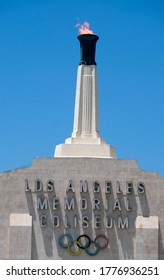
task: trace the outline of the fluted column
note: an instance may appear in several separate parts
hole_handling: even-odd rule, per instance
[[[92,70],[90,66],[88,67],[85,66],[84,68],[83,81],[82,100],[82,136],[91,136],[92,130],[92,79]]]
[[[99,137],[98,126],[98,119],[97,96],[97,70],[95,65],[80,65],[78,68],[77,82],[76,93],[75,107],[74,116],[74,126],[73,130],[72,137],[76,138],[77,137],[83,137],[81,138],[88,137]]]

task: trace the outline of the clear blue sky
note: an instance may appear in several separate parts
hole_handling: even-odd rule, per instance
[[[72,132],[77,68],[80,56],[79,43],[77,39],[78,31],[74,26],[78,22],[89,21],[91,28],[100,38],[97,44],[96,58],[99,77],[99,109],[100,131],[101,137],[117,148],[117,157],[125,159],[136,159],[141,169],[148,171],[156,171],[164,176],[164,55],[164,0],[158,0],[85,0],[81,1],[47,0],[0,0],[0,172],[32,164],[33,157],[53,157],[55,146],[64,142],[66,138],[70,137]]]

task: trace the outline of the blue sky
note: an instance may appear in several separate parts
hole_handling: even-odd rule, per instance
[[[78,31],[74,24],[88,21],[91,28],[100,38],[97,44],[96,58],[98,71],[100,135],[110,144],[114,145],[117,150],[117,157],[123,159],[136,159],[141,169],[148,171],[156,171],[164,176],[164,109],[164,0],[96,0],[92,1],[36,0],[21,1],[17,0],[0,0],[0,172],[32,164],[33,157],[53,157],[55,146],[64,142],[66,138],[70,137],[72,132],[77,69],[80,57],[79,44],[77,39]]]

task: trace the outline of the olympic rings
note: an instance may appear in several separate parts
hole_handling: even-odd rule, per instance
[[[98,254],[99,252],[99,244],[94,241],[91,241],[91,244],[94,244],[96,249],[94,252],[90,252],[88,248],[85,249],[85,252],[90,256],[94,256]]]
[[[69,242],[67,250],[70,255],[75,256],[79,255],[80,254],[82,250],[79,246],[81,244],[76,240],[72,240],[74,241]],[[71,249],[71,248],[74,244],[78,244],[77,245],[79,249],[76,253],[72,252]]]
[[[62,248],[67,249],[69,243],[73,241],[73,238],[71,234],[67,233],[65,234],[63,234],[59,237],[58,242],[58,243]],[[64,242],[64,237],[67,237],[69,240],[70,241],[66,244],[64,244],[63,240]]]
[[[68,233],[61,235],[58,240],[58,243],[61,248],[67,249],[68,253],[72,256],[78,256],[82,251],[83,250],[90,256],[94,256],[98,254],[100,250],[107,248],[109,241],[107,237],[105,235],[101,234],[99,235],[92,241],[88,235],[83,234],[79,236],[76,240],[74,240],[72,235]],[[71,250],[71,247],[75,244],[76,244],[78,248],[79,249],[75,252]],[[82,237],[83,238],[87,239],[86,244],[82,245],[80,241]],[[64,243],[64,238],[67,237],[67,244]],[[93,243],[94,249],[94,250],[89,248]],[[103,239],[103,243],[99,241]]]
[[[88,244],[87,242],[85,246],[81,246],[80,242],[79,245],[78,243],[79,248],[84,249],[88,248],[90,246],[91,242],[90,238],[86,235],[85,234],[81,235],[77,238],[77,240],[78,242],[80,238],[81,239],[83,237],[84,237],[88,239]]]
[[[109,242],[107,237],[103,235],[99,235],[94,239],[94,243],[95,241],[96,243],[95,245],[98,246],[96,245],[97,243],[99,248],[99,249],[103,249],[107,248]],[[106,243],[102,246],[99,246],[101,245],[97,242],[98,240],[99,239],[101,238],[105,239]]]

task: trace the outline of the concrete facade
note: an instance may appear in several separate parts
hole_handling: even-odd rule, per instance
[[[23,169],[17,169],[4,173],[0,173],[0,205],[1,209],[0,220],[1,224],[0,231],[0,259],[164,259],[164,208],[163,204],[164,198],[164,178],[153,172],[145,172],[140,169],[135,160],[104,159],[86,158],[64,158],[38,158],[34,160],[31,166]],[[101,237],[97,240],[101,247],[107,244],[107,248],[98,250],[99,252],[95,256],[89,255],[97,250],[92,243],[88,250],[84,249],[78,255],[72,256],[69,252],[77,253],[79,248],[70,247],[70,251],[61,247],[60,242],[61,235],[70,233],[75,241],[82,234],[87,234],[92,241],[99,235],[105,235],[108,241]],[[61,239],[67,246],[70,240]]]
[[[158,216],[148,217],[146,217],[138,216],[136,220],[136,258],[139,259],[143,259],[141,258],[148,260],[154,259],[158,259],[158,245],[159,239],[158,241],[159,227],[159,223]]]

